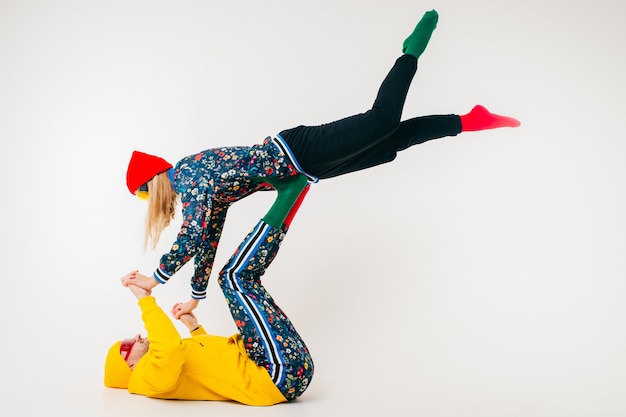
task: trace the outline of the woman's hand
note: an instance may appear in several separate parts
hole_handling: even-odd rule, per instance
[[[173,316],[177,319],[181,319],[182,315],[191,313],[199,304],[199,300],[193,298],[188,301],[184,303],[178,303],[174,305],[171,312]]]
[[[121,282],[123,286],[128,287],[129,285],[133,285],[145,289],[146,291],[150,291],[159,284],[153,276],[148,277],[138,272],[138,269],[130,272],[121,278]]]
[[[194,330],[198,327],[198,322],[197,318],[194,313],[190,312],[191,313],[187,313],[180,315],[179,320],[187,327],[190,332]],[[172,314],[175,316],[174,310],[178,304],[172,308]]]

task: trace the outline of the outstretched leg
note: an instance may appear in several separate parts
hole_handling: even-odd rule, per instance
[[[366,150],[331,167],[320,174],[319,179],[330,178],[373,167],[393,161],[399,152],[411,146],[434,139],[450,136],[454,136],[461,132],[461,123],[458,115],[433,115],[418,117],[402,122],[395,132],[382,142]]]
[[[366,112],[318,126],[300,126],[280,132],[278,137],[286,142],[304,171],[318,177],[327,169],[370,148],[383,141],[398,128],[407,94],[416,71],[418,58],[425,48],[436,25],[437,13],[432,11],[425,14],[405,43],[406,53],[398,58],[380,87],[372,108]]]
[[[463,132],[484,130],[508,127],[517,127],[521,125],[517,119],[492,113],[483,106],[477,105],[468,113],[460,116],[455,114],[422,116],[403,121],[395,132],[382,142],[371,148],[355,156],[341,162],[321,173],[320,179],[333,177],[369,168],[393,161],[396,157],[398,152],[430,140],[453,136]]]
[[[307,347],[287,317],[261,283],[261,278],[275,257],[298,207],[309,189],[308,185],[302,189],[280,228],[276,228],[261,220],[246,237],[219,275],[218,283],[224,294],[232,316],[244,342],[247,353],[259,366],[265,367],[275,384],[288,400],[293,400],[305,391],[313,377],[313,362]]]

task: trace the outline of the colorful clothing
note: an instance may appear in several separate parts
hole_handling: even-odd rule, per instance
[[[195,270],[192,280],[192,297],[198,299],[206,298],[206,289],[228,208],[233,203],[257,191],[271,188],[258,181],[263,178],[292,176],[301,173],[307,176],[311,182],[357,171],[392,161],[399,151],[428,140],[455,135],[461,132],[461,121],[459,115],[436,115],[415,118],[400,122],[402,111],[408,90],[417,68],[417,60],[414,56],[406,54],[398,58],[382,84],[372,108],[366,112],[319,126],[300,126],[280,132],[276,137],[266,139],[263,144],[250,147],[228,147],[212,149],[184,158],[175,167],[174,184],[181,197],[183,209],[183,225],[169,253],[163,255],[153,277],[161,283],[167,282],[174,273],[194,256]]]
[[[235,323],[241,333],[248,356],[256,363],[267,370],[272,380],[288,400],[293,400],[302,394],[310,384],[313,374],[313,362],[308,349],[290,321],[261,283],[261,278],[267,268],[274,259],[288,229],[287,225],[277,229],[260,221],[245,239],[220,273],[218,282],[225,296]]]
[[[154,398],[196,400],[231,400],[250,405],[270,405],[296,399],[305,391],[311,382],[314,370],[313,362],[308,349],[290,321],[261,283],[261,277],[276,255],[288,229],[286,225],[278,230],[260,221],[245,239],[220,273],[219,284],[224,294],[239,333],[228,338],[206,334],[202,326],[191,332],[191,338],[181,338],[173,324],[151,295],[138,301],[150,344],[148,352],[140,359],[132,372],[128,386],[129,392]]]
[[[277,138],[267,138],[262,144],[249,147],[229,147],[210,149],[184,158],[176,164],[174,174],[174,185],[181,198],[183,221],[180,231],[170,251],[161,257],[160,264],[153,275],[158,282],[166,283],[172,275],[194,257],[195,271],[191,281],[193,299],[202,299],[206,297],[206,289],[228,209],[233,203],[259,190],[271,190],[269,186],[258,181],[263,178],[293,176],[304,173],[312,183],[318,179],[302,171],[297,164],[284,149],[288,147]]]
[[[264,367],[258,365],[248,357],[240,334],[235,334],[229,338],[207,334],[202,327],[193,331],[190,338],[181,338],[172,322],[158,305],[152,296],[142,298],[139,302],[150,345],[148,352],[138,361],[131,374],[128,386],[129,393],[144,395],[153,398],[191,400],[231,400],[250,405],[267,406],[287,401],[275,385]]]

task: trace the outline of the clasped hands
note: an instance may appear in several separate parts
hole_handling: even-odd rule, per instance
[[[123,286],[128,288],[138,300],[146,296],[150,296],[152,289],[158,285],[158,282],[152,277],[145,276],[136,270],[134,270],[123,276],[120,280]],[[199,305],[199,300],[193,298],[188,301],[183,303],[177,303],[172,307],[171,314],[177,319],[181,320],[188,328],[192,325],[191,330],[197,327],[197,320],[192,311]]]

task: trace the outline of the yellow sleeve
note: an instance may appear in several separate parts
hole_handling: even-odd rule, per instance
[[[134,376],[131,380],[134,390],[147,396],[156,395],[170,390],[177,384],[184,360],[184,353],[182,349],[180,336],[171,320],[156,303],[154,296],[143,297],[139,302],[145,327],[148,333],[148,339],[150,343],[149,349],[145,356],[140,360],[133,372]]]
[[[206,335],[207,335],[207,333],[201,324],[198,327],[190,332],[191,336]]]

